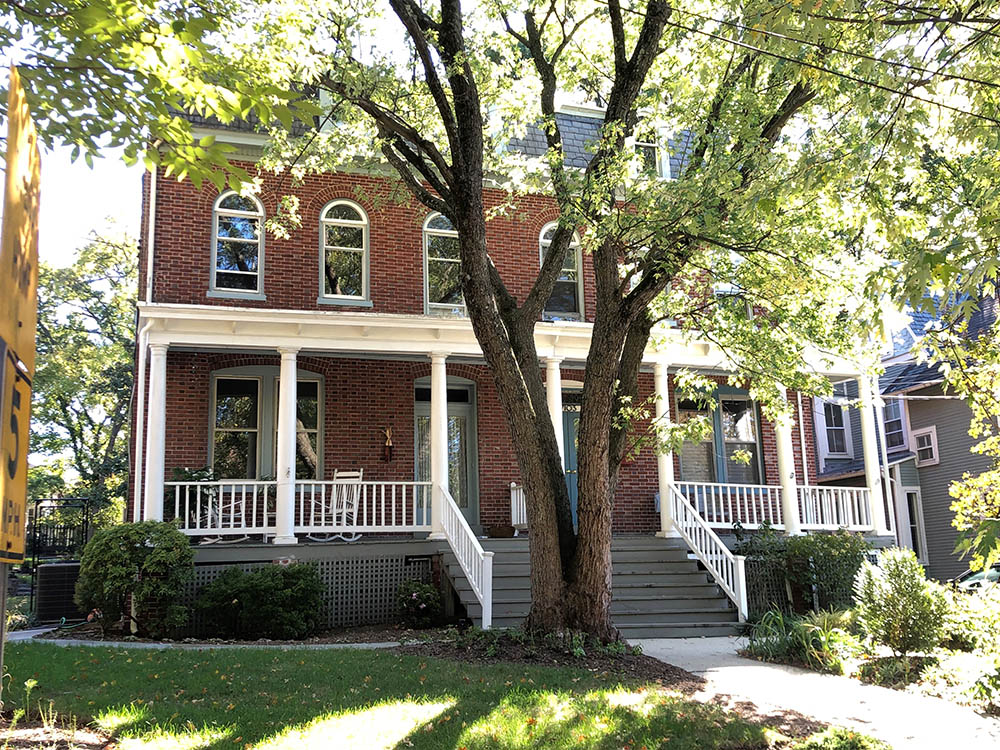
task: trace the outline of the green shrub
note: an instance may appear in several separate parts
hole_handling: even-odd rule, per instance
[[[855,585],[856,613],[859,623],[867,635],[876,643],[886,646],[897,656],[933,649],[941,642],[948,603],[940,586],[927,580],[924,570],[917,560],[913,551],[908,549],[892,548],[880,553],[878,566],[866,562],[858,573]]]
[[[955,650],[972,651],[1000,655],[1000,586],[993,585],[972,593],[946,588],[945,593],[948,604],[948,613],[945,620],[944,645]]]
[[[858,675],[863,682],[891,688],[902,688],[915,682],[921,681],[924,670],[938,666],[939,660],[935,657],[909,656],[893,656],[891,657],[877,657],[866,660],[860,667]]]
[[[298,563],[289,565],[267,565],[248,572],[235,567],[228,568],[218,577],[201,589],[195,606],[206,624],[219,637],[257,639],[296,640],[306,638],[318,630],[323,603],[322,599],[323,585],[316,568],[311,565]]]
[[[404,623],[412,627],[428,627],[437,622],[441,614],[442,604],[440,593],[436,587],[413,580],[402,582],[399,588],[397,598],[401,618]]]
[[[876,739],[849,729],[835,727],[826,730],[794,745],[792,750],[891,750],[890,746]]]
[[[836,625],[836,617],[830,613],[824,613],[805,618],[801,618],[783,613],[779,610],[772,610],[764,615],[751,629],[745,651],[748,655],[767,661],[800,665],[823,672],[843,674],[843,659],[858,650],[858,644],[855,638]]]
[[[791,583],[800,590],[803,600],[811,604],[814,591],[819,609],[845,609],[851,606],[853,599],[853,587],[855,579],[870,550],[870,546],[863,536],[843,530],[828,534],[812,534],[789,538],[787,551],[789,563],[788,572]]]
[[[75,591],[75,602],[82,611],[99,610],[102,629],[126,617],[134,620],[140,634],[160,637],[185,624],[188,610],[179,602],[185,585],[193,576],[193,554],[188,539],[170,523],[147,521],[139,523],[119,525],[98,531],[85,547],[81,560],[80,572]],[[129,596],[132,600],[135,617],[125,611]]]

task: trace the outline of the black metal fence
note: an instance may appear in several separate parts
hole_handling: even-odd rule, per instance
[[[50,621],[53,612],[75,616],[76,610],[72,597],[79,566],[59,567],[59,576],[47,575],[42,581],[39,576],[39,567],[47,563],[65,563],[79,558],[90,536],[92,511],[90,499],[86,498],[44,498],[33,501],[29,510],[26,540],[26,559],[30,559],[30,571],[32,578],[29,605],[30,611],[35,612],[39,621]],[[44,620],[42,610],[46,610]]]

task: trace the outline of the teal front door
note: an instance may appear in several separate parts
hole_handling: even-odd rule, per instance
[[[579,410],[563,410],[564,459],[564,467],[573,521],[575,528],[577,521],[578,489],[577,454],[577,433],[579,421]]]

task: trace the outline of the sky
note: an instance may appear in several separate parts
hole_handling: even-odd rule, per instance
[[[102,231],[113,227],[115,234],[125,232],[137,237],[140,219],[142,165],[126,168],[118,153],[108,152],[103,159],[96,159],[92,170],[82,159],[71,163],[69,147],[42,153],[42,167],[39,254],[41,261],[57,266],[68,265],[77,249],[85,244],[91,231]]]

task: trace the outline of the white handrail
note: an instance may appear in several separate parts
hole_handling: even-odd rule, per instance
[[[737,522],[748,528],[755,528],[764,523],[777,527],[783,525],[780,486],[768,485],[736,484],[679,481],[674,483],[675,489],[684,496],[711,526],[730,528]]]
[[[350,535],[362,533],[399,532],[406,533],[431,531],[431,483],[411,481],[361,481],[354,479],[296,481],[295,503],[296,507],[295,532],[311,534]]]
[[[740,621],[746,621],[748,613],[745,569],[745,558],[733,554],[686,498],[671,484],[670,495],[674,526],[689,547],[706,568],[715,581],[737,607]]]
[[[441,511],[442,524],[448,542],[481,605],[482,611],[482,626],[484,630],[490,629],[492,622],[492,584],[493,552],[484,550],[466,520],[447,488],[443,487],[440,495],[443,500]]]
[[[275,533],[276,523],[276,483],[272,481],[248,480],[220,480],[216,481],[176,481],[164,482],[165,492],[164,519],[176,521],[181,532],[190,536],[244,536],[252,534],[266,535]]]
[[[516,529],[526,529],[528,524],[527,519],[526,503],[524,487],[514,482],[510,482],[510,489],[511,519],[511,525]]]

